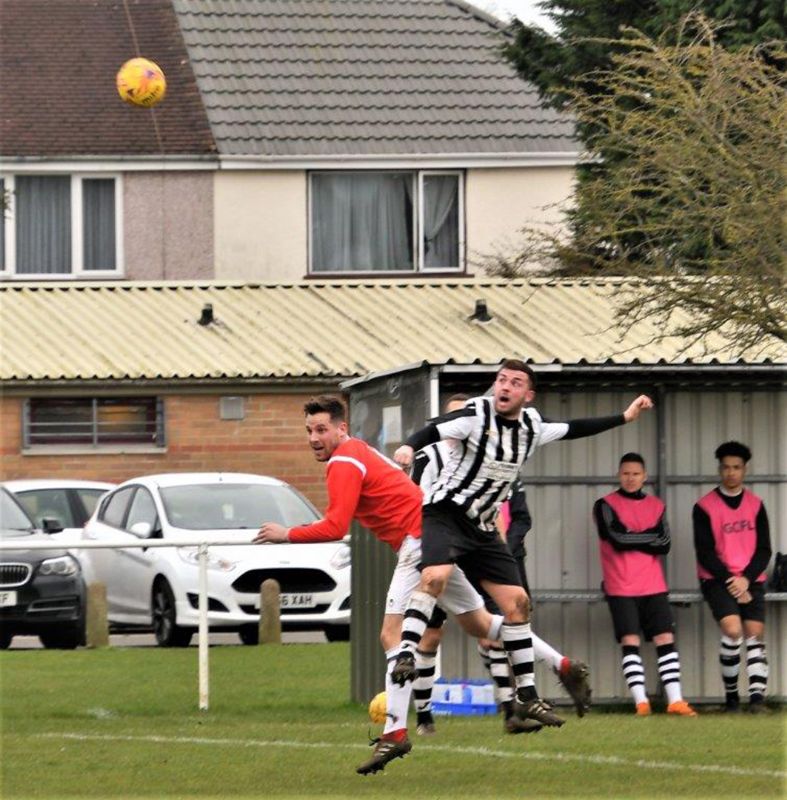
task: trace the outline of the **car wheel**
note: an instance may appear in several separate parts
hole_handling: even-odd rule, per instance
[[[8,649],[12,641],[14,635],[12,631],[0,630],[0,650]]]
[[[39,633],[39,637],[44,647],[48,649],[64,649],[69,650],[77,648],[83,641],[83,627],[78,625],[73,627],[48,631]]]
[[[176,607],[174,594],[167,580],[161,579],[154,586],[152,597],[152,625],[157,644],[163,647],[184,647],[189,646],[194,630],[177,625],[176,616]]]
[[[329,642],[350,641],[350,625],[332,625],[330,626],[326,626],[325,631],[325,636]]]
[[[241,627],[238,631],[239,637],[244,645],[255,645],[259,644],[259,626],[255,624],[249,624]]]

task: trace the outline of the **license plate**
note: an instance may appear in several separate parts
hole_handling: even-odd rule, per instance
[[[312,607],[315,605],[312,594],[280,594],[280,608],[305,608]]]
[[[17,605],[17,591],[0,591],[0,607],[6,607],[13,606]]]

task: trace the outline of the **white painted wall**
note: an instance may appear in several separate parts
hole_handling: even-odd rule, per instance
[[[303,171],[221,171],[215,174],[215,278],[220,279],[240,279],[277,282],[298,282],[306,278],[308,267],[308,226],[307,173]],[[469,272],[478,273],[480,257],[501,250],[514,250],[520,240],[519,231],[525,224],[542,224],[560,219],[555,204],[564,202],[571,196],[574,172],[571,167],[535,167],[531,168],[471,169],[467,171],[465,188],[466,236]]]
[[[573,193],[574,170],[571,166],[498,169],[469,169],[466,178],[466,234],[468,263],[471,272],[483,272],[482,265],[488,256],[499,252],[512,253],[521,249],[522,238],[519,232],[526,224],[544,227],[560,219],[560,210],[556,204],[565,205]]]
[[[218,172],[215,176],[215,278],[220,279],[239,279],[268,282],[300,282],[307,274],[307,179],[304,171],[256,171]]]

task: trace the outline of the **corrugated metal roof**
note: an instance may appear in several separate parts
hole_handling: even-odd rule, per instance
[[[573,153],[578,149],[570,120],[541,106],[535,88],[522,81],[498,53],[504,36],[502,25],[465,3],[446,0],[226,0],[172,0],[219,150],[224,155],[289,155],[519,153]]]
[[[626,330],[624,338],[612,325],[612,297],[626,285],[622,280],[456,281],[373,282],[349,281],[287,285],[188,282],[15,284],[0,287],[0,381],[198,379],[264,379],[337,377],[349,378],[418,362],[496,363],[505,357],[518,356],[538,364],[731,363],[742,361],[719,336],[711,342],[712,356],[695,345],[681,353],[681,341],[651,342],[656,331],[649,323]],[[785,362],[785,348],[777,343],[749,357],[749,363]],[[493,321],[482,325],[470,320],[477,300],[485,300]],[[205,303],[212,305],[216,322],[205,327],[197,323]]]

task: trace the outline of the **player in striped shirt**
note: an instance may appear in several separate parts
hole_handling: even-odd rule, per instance
[[[417,676],[413,683],[413,696],[417,717],[417,734],[430,735],[436,731],[431,709],[437,651],[442,638],[443,625],[446,619],[445,613],[437,606],[415,655]],[[509,663],[502,643],[479,639],[478,652],[493,682],[496,702],[504,716],[504,731],[511,734],[525,733],[540,730],[541,725],[530,719],[523,720],[515,715],[514,693]],[[572,660],[564,656],[532,632],[532,638],[535,659],[549,664],[574,701],[579,716],[583,716],[589,707],[591,693],[588,680],[589,670],[583,662]],[[506,538],[506,545],[514,556],[522,585],[529,592],[524,562],[525,554],[524,539],[532,524],[523,486],[517,478],[507,500],[502,504],[500,518]],[[440,440],[415,453],[411,477],[427,493],[438,478],[446,461],[450,459],[453,443],[448,440]],[[458,393],[448,399],[445,406],[446,413],[461,409],[471,397]],[[500,612],[488,594],[484,599],[491,614]]]
[[[652,400],[643,395],[635,399],[621,415],[556,423],[543,419],[536,409],[526,406],[535,398],[535,374],[522,360],[505,360],[497,373],[492,396],[473,398],[462,410],[440,417],[410,437],[393,457],[401,466],[410,467],[415,451],[444,438],[458,441],[433,488],[424,499],[421,583],[411,596],[404,618],[401,648],[392,673],[392,680],[400,684],[416,678],[414,655],[437,601],[456,563],[480,583],[505,615],[501,636],[516,683],[516,714],[521,718],[532,718],[545,725],[559,726],[564,723],[538,695],[534,683],[529,599],[521,583],[514,558],[495,532],[494,519],[525,462],[537,447],[561,439],[572,439],[593,435],[636,419],[642,410],[652,408]]]

